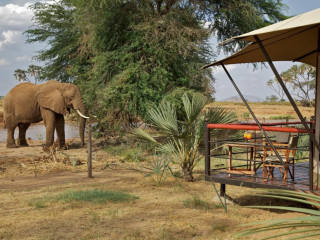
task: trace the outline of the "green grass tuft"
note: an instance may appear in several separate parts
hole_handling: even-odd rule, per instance
[[[291,115],[279,115],[277,116],[270,116],[269,118],[270,120],[274,120],[289,119],[295,119],[295,117]]]
[[[43,199],[39,199],[33,202],[31,202],[30,201],[29,206],[35,207],[36,209],[40,209],[47,208],[48,206],[44,204],[44,203]]]
[[[140,147],[124,145],[125,144],[120,144],[122,145],[112,146],[108,146],[103,149],[111,155],[120,157],[123,161],[128,162],[138,162],[145,161],[145,157],[143,155],[143,151]]]
[[[231,227],[227,224],[229,223],[223,222],[215,222],[212,226],[212,230],[216,232],[216,231],[225,232]]]
[[[57,197],[57,200],[62,201],[68,202],[77,201],[90,202],[95,204],[99,204],[109,202],[115,203],[120,202],[125,202],[132,201],[138,199],[138,197],[130,194],[118,191],[107,191],[101,190],[95,189],[97,190],[76,191],[69,191],[62,194]]]
[[[207,202],[202,200],[197,196],[196,196],[191,199],[187,199],[183,201],[184,206],[188,207],[189,208],[205,210],[212,210],[212,209],[220,207],[220,205],[215,204],[211,204]]]

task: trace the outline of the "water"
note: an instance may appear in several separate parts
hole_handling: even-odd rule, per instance
[[[31,138],[31,140],[44,140],[46,139],[46,135],[45,126],[43,125],[31,125],[28,129],[26,133],[27,140],[29,138]],[[66,139],[71,138],[78,138],[79,136],[79,131],[78,127],[69,124],[65,124],[65,135]],[[7,137],[7,130],[2,127],[4,126],[1,126],[0,129],[0,141],[5,141]],[[18,126],[15,130],[15,139],[17,139],[18,135]],[[55,136],[56,138],[56,134],[55,132]]]

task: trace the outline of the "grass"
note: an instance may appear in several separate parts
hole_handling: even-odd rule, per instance
[[[119,191],[108,191],[95,189],[93,190],[89,190],[69,191],[65,192],[53,197],[45,197],[33,200],[29,203],[30,206],[34,206],[37,209],[47,208],[46,202],[52,202],[61,201],[67,203],[71,203],[75,201],[87,202],[95,204],[114,203],[134,201],[140,197],[123,192]]]
[[[59,201],[69,202],[76,201],[88,202],[96,204],[100,204],[109,202],[113,203],[122,202],[127,202],[132,201],[138,199],[138,197],[124,192],[116,191],[108,191],[96,189],[95,190],[75,191],[69,191],[58,196],[57,199]]]
[[[112,146],[108,146],[104,148],[105,151],[111,155],[118,157],[120,157],[122,161],[129,162],[139,162],[144,161],[146,160],[143,154],[143,151],[140,147],[134,146],[127,147],[129,146],[125,144],[119,144],[121,145]]]
[[[214,223],[212,226],[212,230],[214,231],[225,232],[229,229],[230,229],[230,225],[228,223],[224,222],[216,222],[218,223]]]
[[[190,198],[183,201],[184,206],[188,208],[204,210],[211,210],[213,209],[223,207],[218,204],[213,204],[205,201],[199,198],[199,196],[195,196],[192,198]]]
[[[299,119],[295,112],[292,106],[288,102],[280,103],[258,103],[250,102],[249,104],[258,119],[262,121],[268,119],[273,116],[283,116],[290,115],[297,119]],[[248,111],[243,103],[223,102],[215,102],[207,105],[206,107],[215,106],[220,106],[228,109],[234,111],[238,115],[241,120],[246,120],[243,114]],[[304,117],[308,119],[314,114],[314,107],[304,107],[299,104],[298,103],[298,107]],[[249,120],[253,120],[251,116],[250,116]]]
[[[295,117],[291,115],[278,115],[276,116],[270,116],[270,118],[268,119],[273,120],[288,119],[295,119]]]
[[[198,164],[195,169],[196,182],[188,183],[169,175],[165,182],[158,187],[140,173],[131,169],[147,163],[127,163],[119,160],[124,158],[108,153],[114,151],[118,156],[122,156],[122,152],[131,146],[120,145],[116,147],[109,147],[108,152],[98,147],[96,151],[97,157],[93,165],[93,172],[94,178],[88,180],[86,173],[87,165],[81,165],[77,168],[58,162],[50,174],[42,168],[50,168],[52,163],[38,162],[38,179],[34,175],[32,151],[35,147],[34,155],[39,154],[40,146],[17,149],[15,155],[8,153],[9,158],[0,163],[2,167],[6,167],[6,172],[0,174],[0,200],[1,204],[0,213],[0,239],[128,239],[149,239],[153,240],[168,239],[195,239],[199,240],[216,239],[234,239],[234,235],[240,229],[234,227],[243,224],[265,220],[292,217],[292,215],[285,212],[278,212],[261,209],[246,209],[242,205],[262,204],[259,198],[248,196],[248,188],[228,185],[227,194],[236,200],[237,204],[228,203],[228,213],[226,214],[216,195],[211,182],[206,182],[203,177],[204,165],[203,158]],[[86,158],[86,148],[68,150],[69,159],[77,158],[84,162]],[[30,168],[22,168],[22,174],[16,163],[22,163]],[[106,164],[108,160],[111,167],[101,170]],[[176,164],[172,166],[173,171],[181,168]],[[4,143],[0,143],[0,149],[5,150]],[[115,193],[121,193],[116,197],[109,197]],[[60,155],[61,160],[66,156]],[[141,150],[141,154],[148,154]],[[288,203],[283,201],[283,205]]]

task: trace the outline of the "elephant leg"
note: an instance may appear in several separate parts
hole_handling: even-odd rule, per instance
[[[14,137],[14,132],[17,125],[12,125],[8,126],[7,124],[6,128],[7,126],[7,142],[6,147],[9,148],[16,148],[18,147],[15,142]]]
[[[21,146],[29,146],[26,140],[26,132],[28,128],[31,125],[28,123],[20,123],[18,124],[19,132],[18,145]]]
[[[41,107],[40,109],[42,118],[43,118],[44,124],[46,128],[46,142],[44,147],[49,147],[53,145],[54,141],[54,131],[56,127],[56,117],[54,112],[50,110],[46,109],[45,109]]]
[[[56,127],[57,137],[57,141],[59,145],[59,149],[66,149],[67,147],[65,143],[65,125],[64,116],[61,114],[56,114]]]

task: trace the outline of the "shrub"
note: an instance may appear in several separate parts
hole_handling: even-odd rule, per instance
[[[193,170],[196,165],[202,156],[200,155],[199,148],[202,142],[204,130],[205,118],[211,123],[231,123],[237,120],[236,114],[225,109],[218,107],[211,108],[206,111],[202,111],[205,105],[205,100],[201,98],[197,98],[197,95],[192,95],[190,100],[187,93],[185,93],[182,98],[184,115],[182,119],[178,119],[177,111],[172,103],[165,101],[161,103],[159,107],[149,110],[149,117],[153,128],[158,130],[158,137],[161,136],[161,142],[155,138],[148,132],[141,128],[133,129],[132,135],[141,140],[152,143],[157,151],[173,156],[174,160],[178,162],[182,169],[184,177],[186,181],[194,181]],[[212,131],[212,135],[218,136],[221,135],[227,136],[230,131],[224,130],[219,130],[215,131]]]
[[[295,117],[291,115],[280,115],[276,116],[270,116],[270,120],[274,120],[287,119],[295,119]]]
[[[172,176],[173,174],[169,166],[172,160],[165,156],[157,155],[153,155],[151,161],[148,161],[146,165],[139,167],[142,169],[140,170],[144,175],[144,176],[149,178],[153,181],[154,181],[157,186],[161,185],[166,178],[166,177],[169,172]]]
[[[172,91],[165,95],[162,100],[162,103],[167,102],[169,102],[176,109],[177,119],[181,120],[185,119],[186,115],[185,111],[184,110],[184,106],[182,98],[185,93],[189,98],[193,97],[199,99],[207,104],[211,99],[207,97],[202,93],[194,91],[194,90],[183,87],[179,87],[181,88],[176,88]]]

